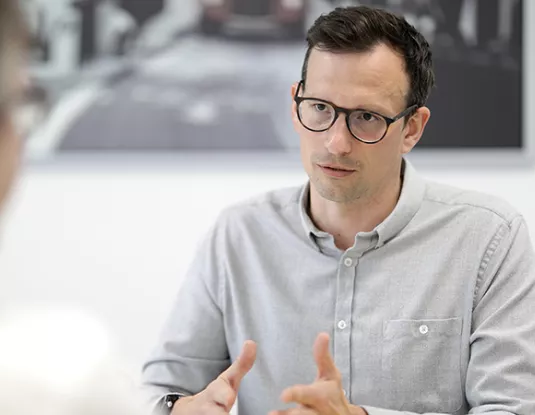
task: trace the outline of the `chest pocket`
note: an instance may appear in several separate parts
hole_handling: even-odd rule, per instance
[[[464,400],[462,390],[460,369],[462,318],[451,319],[407,320],[390,320],[384,322],[383,331],[382,364],[384,395],[389,404],[390,409],[420,413],[434,412],[443,413],[454,413],[461,408]]]

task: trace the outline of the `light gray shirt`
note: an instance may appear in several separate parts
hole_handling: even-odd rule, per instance
[[[350,402],[364,407],[372,415],[429,414],[452,414],[535,415],[535,257],[524,218],[507,204],[494,197],[424,181],[406,161],[402,191],[394,212],[371,232],[357,234],[354,245],[346,251],[337,250],[332,236],[315,228],[307,213],[309,187],[278,190],[226,209],[204,240],[188,272],[154,353],[144,366],[143,378],[156,400],[170,392],[198,394],[236,358],[245,340],[252,339],[258,343],[257,361],[241,385],[238,401],[239,415],[263,415],[272,410],[292,407],[279,402],[280,393],[288,386],[313,382],[317,373],[311,349],[318,332],[325,331],[331,334],[331,349]]]

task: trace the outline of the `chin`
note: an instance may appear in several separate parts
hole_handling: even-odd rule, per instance
[[[343,186],[338,186],[334,185],[327,180],[323,180],[319,179],[321,180],[316,180],[312,182],[315,190],[318,195],[322,198],[334,202],[341,202],[345,199],[346,191],[341,187]]]
[[[351,203],[361,199],[365,196],[367,192],[366,188],[354,180],[350,183],[346,182],[329,180],[328,178],[317,177],[313,180],[311,180],[311,184],[318,195],[324,199],[332,202],[344,204]]]

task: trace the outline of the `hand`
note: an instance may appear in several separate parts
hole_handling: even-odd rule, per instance
[[[196,395],[179,399],[174,406],[171,415],[225,415],[229,413],[236,400],[240,384],[243,378],[252,368],[256,358],[256,344],[251,341],[246,341],[243,346],[241,354],[232,365],[215,380],[207,386],[205,390]]]
[[[288,410],[271,412],[270,415],[368,415],[362,408],[350,404],[346,398],[342,386],[341,375],[334,362],[329,351],[329,335],[325,333],[320,333],[314,344],[314,356],[318,370],[318,372],[315,382],[309,385],[296,385],[284,390],[281,396],[281,400],[286,403],[295,402],[300,406]]]

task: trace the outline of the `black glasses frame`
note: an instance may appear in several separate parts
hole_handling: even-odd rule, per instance
[[[356,109],[349,109],[337,106],[331,102],[326,100],[309,97],[302,97],[298,96],[299,93],[303,84],[303,80],[301,80],[298,85],[294,98],[297,106],[297,112],[298,118],[303,127],[313,132],[323,132],[329,130],[337,120],[340,113],[346,114],[346,126],[353,137],[359,141],[366,144],[375,144],[381,141],[386,135],[391,125],[400,119],[402,119],[413,111],[418,108],[418,105],[413,105],[407,108],[392,118],[386,116],[376,112],[365,109],[358,108]],[[358,111],[363,111],[374,115],[380,117],[386,121],[386,128],[384,134],[378,139],[374,141],[366,141],[361,139],[352,132],[349,122],[351,114]],[[335,115],[330,125],[325,128],[317,130],[310,128],[303,123],[299,109],[300,104],[305,101],[314,101],[324,103],[330,105],[335,111]]]

